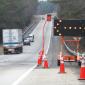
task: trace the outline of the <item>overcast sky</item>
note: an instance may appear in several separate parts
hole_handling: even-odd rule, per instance
[[[46,0],[37,0],[40,1],[48,1]]]

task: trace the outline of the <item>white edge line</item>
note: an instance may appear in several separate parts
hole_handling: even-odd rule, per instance
[[[24,78],[30,74],[30,72],[34,70],[37,66],[37,64],[35,65],[31,68],[27,70],[29,71],[27,71],[15,81],[12,85],[18,85],[23,79],[24,81]]]
[[[36,30],[36,27],[37,29],[40,24],[41,24],[42,20],[40,20],[40,21],[35,28],[31,33],[31,34],[35,34]]]
[[[25,72],[19,79],[15,81],[12,85],[18,85],[25,77],[29,75],[32,70],[33,72],[33,68],[34,70],[37,66],[37,63],[36,65],[29,69],[27,69],[29,70]],[[47,55],[50,45],[50,41],[47,49],[46,52]]]
[[[46,56],[50,47],[51,37],[52,33],[52,29],[50,32],[50,36],[49,43],[48,47],[46,51]]]

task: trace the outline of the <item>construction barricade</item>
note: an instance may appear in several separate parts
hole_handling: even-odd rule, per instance
[[[63,55],[64,61],[72,62],[75,62],[76,60],[76,56],[69,55],[65,55],[64,57]]]

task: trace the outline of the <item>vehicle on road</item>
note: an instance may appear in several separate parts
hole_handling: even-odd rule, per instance
[[[22,39],[22,30],[20,29],[4,29],[2,30],[3,38],[3,42],[4,54],[13,53],[22,53],[23,49],[22,48],[23,44]]]
[[[47,14],[47,21],[51,21],[51,14]]]
[[[29,34],[29,36],[28,37],[31,42],[34,42],[34,35],[33,34]]]
[[[30,39],[29,38],[25,38],[23,42],[24,45],[30,45]]]

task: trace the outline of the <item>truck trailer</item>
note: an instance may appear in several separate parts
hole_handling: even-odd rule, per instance
[[[22,53],[23,49],[22,46],[23,46],[22,35],[22,29],[4,29],[2,30],[3,40],[3,44],[4,54],[13,53]]]

